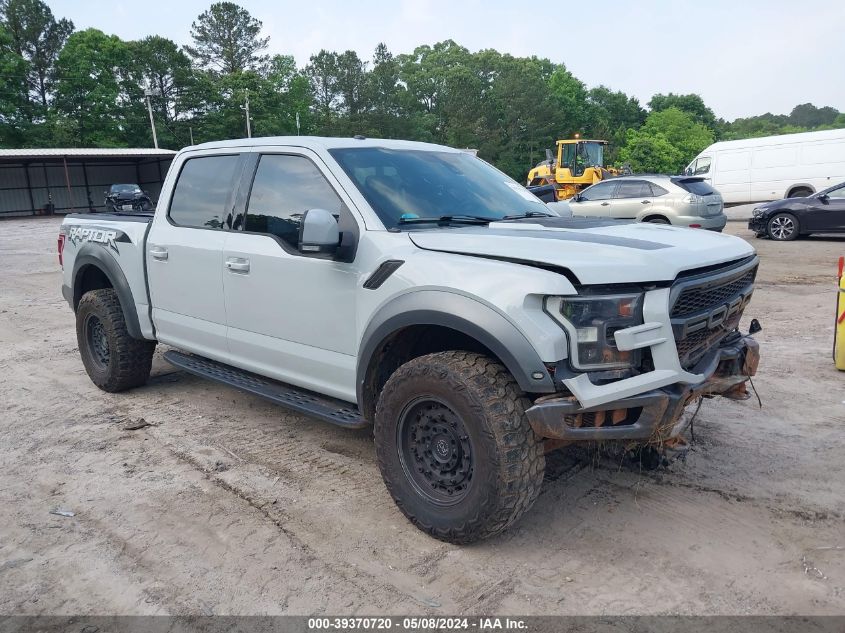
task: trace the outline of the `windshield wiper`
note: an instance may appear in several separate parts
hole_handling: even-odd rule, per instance
[[[411,224],[434,223],[447,225],[448,224],[481,224],[485,225],[497,220],[493,218],[471,215],[444,215],[437,217],[406,217],[398,219],[398,224]]]
[[[553,215],[537,211],[529,211],[524,213],[520,214],[507,215],[500,219],[505,220],[509,220],[530,218],[541,217],[555,217]]]

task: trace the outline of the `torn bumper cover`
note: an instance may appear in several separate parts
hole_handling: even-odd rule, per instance
[[[685,407],[699,397],[721,395],[732,399],[745,400],[748,396],[744,385],[756,372],[759,361],[759,344],[751,337],[734,333],[696,367],[697,372],[706,378],[697,384],[675,384],[593,407],[583,408],[573,395],[554,394],[538,399],[526,413],[533,430],[540,437],[571,441],[636,440],[659,442],[677,436],[684,431],[687,422],[682,419]]]

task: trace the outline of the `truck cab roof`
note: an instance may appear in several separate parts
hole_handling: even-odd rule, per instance
[[[411,150],[453,152],[463,151],[437,144],[414,141],[356,137],[285,136],[274,136],[270,137],[258,137],[216,141],[185,147],[182,152],[210,149],[264,147],[277,145],[303,147],[315,150],[326,150],[338,148],[373,147],[403,150]]]

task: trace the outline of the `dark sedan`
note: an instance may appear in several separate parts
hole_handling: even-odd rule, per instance
[[[791,198],[769,202],[755,208],[747,226],[756,233],[757,237],[767,236],[774,240],[783,241],[794,240],[800,236],[815,233],[845,233],[845,182],[806,197]]]

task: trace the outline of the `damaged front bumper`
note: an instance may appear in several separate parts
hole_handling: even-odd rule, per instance
[[[721,395],[732,399],[747,400],[745,384],[756,372],[759,361],[759,344],[751,337],[736,332],[724,340],[720,346],[698,363],[695,372],[705,378],[694,384],[676,383],[643,393],[591,407],[583,407],[573,395],[554,394],[538,399],[526,413],[533,430],[540,437],[566,441],[636,440],[642,442],[661,442],[679,435],[684,431],[687,423],[683,418],[684,409],[698,397]]]
[[[761,215],[759,216],[754,216],[748,220],[748,226],[749,229],[756,233],[762,233],[766,232],[768,223],[767,219]]]

